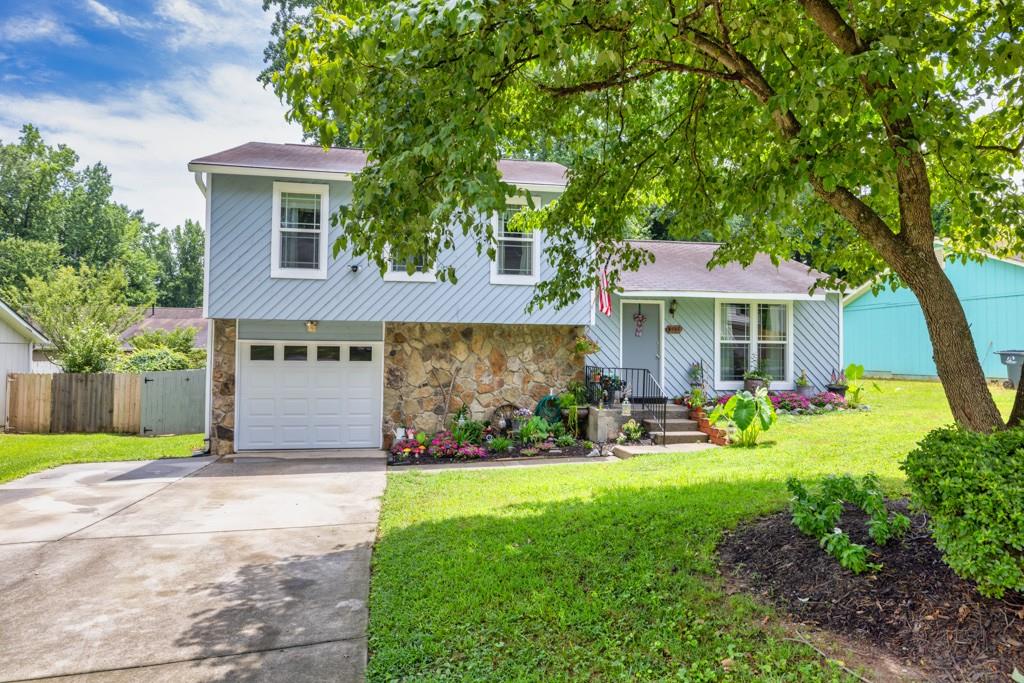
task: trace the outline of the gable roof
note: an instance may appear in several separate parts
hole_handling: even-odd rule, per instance
[[[130,348],[129,339],[139,333],[160,330],[169,332],[184,327],[191,327],[197,330],[193,346],[197,348],[206,348],[208,335],[208,320],[203,317],[203,308],[169,307],[151,307],[146,310],[143,318],[123,332],[120,336],[123,348]]]
[[[0,299],[0,320],[4,321],[11,327],[26,339],[34,343],[44,345],[50,345],[49,339],[40,331],[34,327],[31,323],[16,312],[4,302]]]
[[[193,171],[229,172],[278,171],[282,175],[293,173],[350,176],[361,171],[366,166],[367,156],[363,150],[347,148],[329,148],[325,150],[318,145],[249,142],[239,146],[192,160],[187,167]],[[497,163],[504,181],[514,185],[526,185],[549,186],[553,189],[563,189],[567,180],[567,169],[559,163],[527,160],[503,159]]]
[[[815,282],[824,275],[797,261],[785,259],[776,267],[767,255],[758,254],[749,266],[731,263],[708,270],[707,265],[721,244],[676,241],[634,240],[629,244],[650,251],[655,257],[654,263],[645,265],[636,271],[621,273],[620,282],[624,294],[641,295],[724,297],[735,296],[788,299],[822,300],[825,293],[808,293]]]

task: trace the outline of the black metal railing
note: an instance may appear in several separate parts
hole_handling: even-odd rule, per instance
[[[650,419],[656,421],[664,436],[666,430],[666,419],[668,399],[660,385],[648,369],[640,368],[622,368],[585,366],[585,383],[588,393],[588,401],[593,405],[602,405],[609,406],[620,405],[623,399],[627,398],[634,409],[643,413]]]

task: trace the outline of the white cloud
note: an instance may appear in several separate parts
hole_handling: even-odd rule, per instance
[[[132,29],[144,27],[144,23],[129,15],[119,12],[96,0],[85,0],[85,6],[101,24],[111,27],[121,29]]]
[[[284,107],[255,81],[255,70],[225,63],[206,70],[198,70],[136,90],[124,90],[93,100],[73,98],[56,93],[28,96],[6,96],[0,99],[0,140],[13,141],[23,123],[33,123],[41,129],[48,144],[65,143],[77,151],[84,165],[101,161],[109,167],[114,181],[114,198],[132,208],[143,210],[147,218],[170,227],[189,218],[203,220],[204,203],[186,166],[188,160],[253,140],[273,142],[301,142],[301,130],[284,120]]]
[[[0,39],[15,43],[42,41],[48,41],[63,45],[72,45],[82,43],[81,38],[70,29],[51,16],[24,16],[10,18],[0,26]]]
[[[269,37],[268,29],[269,21],[263,10],[260,0],[207,0],[201,6],[191,0],[159,0],[156,5],[156,14],[170,25],[169,44],[174,50],[187,47],[234,46],[249,48],[263,48],[261,41],[254,41],[254,35],[264,39]]]

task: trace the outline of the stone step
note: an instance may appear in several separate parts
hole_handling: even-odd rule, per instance
[[[698,427],[698,422],[690,419],[669,417],[665,420],[664,427],[664,431],[697,431]],[[657,419],[644,419],[643,424],[648,431],[652,433],[662,431],[662,426]]]
[[[703,432],[697,431],[670,431],[665,433],[659,432],[652,432],[651,436],[656,444],[661,445],[692,443],[705,443],[709,441],[709,436]]]

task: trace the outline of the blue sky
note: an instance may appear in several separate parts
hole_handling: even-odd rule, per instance
[[[255,81],[269,34],[270,16],[263,13],[260,0],[1,0],[0,5],[0,140],[14,140],[23,122],[39,126],[48,142],[68,144],[78,152],[84,165],[102,160],[112,172],[117,200],[144,211],[148,219],[170,226],[188,218],[202,219],[203,201],[185,167],[189,159],[252,140],[299,142],[301,131],[284,120],[285,108]]]

